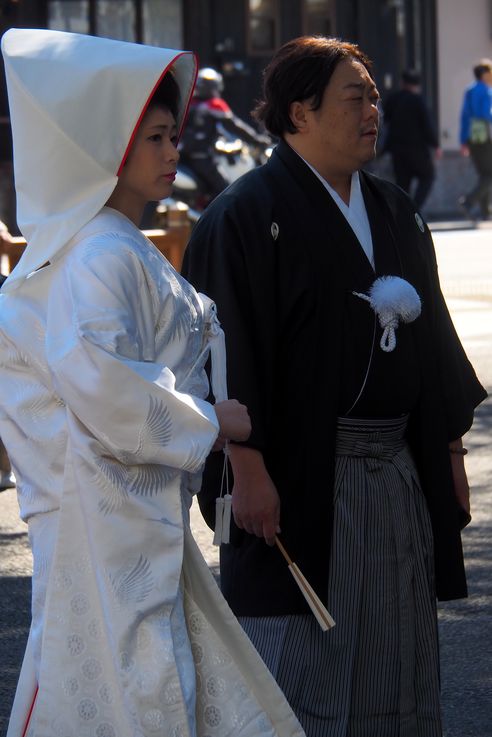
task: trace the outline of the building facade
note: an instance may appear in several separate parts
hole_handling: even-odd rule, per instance
[[[426,209],[430,215],[455,213],[459,188],[473,176],[470,163],[459,158],[457,135],[459,113],[463,89],[471,80],[471,69],[476,58],[492,55],[492,0],[471,0],[466,4],[456,0],[4,0],[0,4],[0,34],[10,26],[45,27],[178,48],[190,48],[197,52],[202,66],[212,66],[223,73],[225,85],[224,95],[235,112],[247,120],[261,89],[261,73],[276,49],[287,40],[303,34],[335,35],[356,42],[373,59],[376,79],[383,97],[398,86],[401,70],[411,66],[422,73],[423,91],[439,130],[444,156],[438,166],[438,178]],[[3,72],[0,84],[0,161],[8,162],[10,156],[7,103]],[[385,176],[393,176],[388,162],[384,156],[373,167]]]

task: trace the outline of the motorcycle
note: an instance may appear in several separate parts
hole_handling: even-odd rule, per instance
[[[215,140],[213,154],[203,158],[192,159],[183,157],[183,161],[178,164],[177,173],[173,188],[173,194],[174,198],[187,204],[190,209],[190,217],[197,219],[199,215],[221,191],[241,176],[267,160],[272,150],[271,146],[265,147],[252,147],[239,138],[233,138],[221,133]],[[206,177],[202,174],[206,169]]]

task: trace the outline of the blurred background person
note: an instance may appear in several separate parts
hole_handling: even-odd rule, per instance
[[[187,165],[198,178],[206,195],[207,204],[231,183],[217,164],[217,152],[216,143],[220,138],[231,141],[237,139],[250,147],[253,154],[250,168],[254,168],[261,158],[261,154],[270,143],[269,137],[261,134],[235,115],[222,95],[224,86],[222,75],[214,69],[206,67],[199,71],[192,101],[190,107],[187,125],[180,146],[181,164]],[[244,172],[238,170],[237,176]]]
[[[490,217],[490,202],[492,182],[492,146],[490,125],[492,121],[492,59],[482,59],[473,69],[474,76],[476,81],[465,90],[461,114],[461,122],[460,135],[461,151],[464,156],[470,156],[478,176],[478,181],[474,188],[466,195],[460,198],[459,204],[468,216],[473,219],[475,215],[474,211],[477,205],[480,211],[480,217],[485,220]]]
[[[417,71],[410,69],[403,72],[401,89],[390,95],[384,106],[384,120],[386,127],[386,138],[383,151],[388,151],[391,155],[396,183],[413,197],[417,209],[421,209],[430,192],[435,177],[434,156],[439,159],[442,154],[434,124],[428,107],[421,93],[421,77]],[[414,179],[416,183],[413,195],[411,190]]]

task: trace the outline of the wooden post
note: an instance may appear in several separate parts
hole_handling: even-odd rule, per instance
[[[166,212],[166,228],[153,230],[143,231],[144,235],[148,237],[173,266],[176,270],[180,271],[184,254],[191,230],[191,225],[188,215],[188,208],[180,203],[176,203],[177,206],[170,206]],[[26,245],[25,239],[16,236],[11,244],[0,245],[0,272],[6,276],[10,273],[18,262]]]

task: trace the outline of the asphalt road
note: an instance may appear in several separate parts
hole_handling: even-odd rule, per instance
[[[442,706],[446,737],[492,737],[492,454],[491,450],[492,402],[491,398],[478,409],[474,427],[465,441],[471,452],[467,457],[467,468],[473,491],[473,521],[463,533],[470,593],[469,599],[440,605],[439,616],[441,655]],[[478,229],[435,232],[434,236],[442,284],[457,330],[483,384],[492,394],[492,230]],[[31,561],[25,525],[19,521],[15,490],[0,492],[0,735],[4,735],[29,625],[29,608]],[[194,508],[191,521],[194,533],[210,566],[217,570],[217,551],[211,544],[211,535]]]
[[[439,617],[441,653],[442,702],[446,737],[492,737],[492,448],[492,400],[490,396],[477,410],[475,424],[464,442],[470,450],[467,460],[467,469],[472,489],[472,521],[463,534],[469,589],[469,599],[441,604]],[[434,236],[442,285],[458,333],[483,385],[492,395],[492,229],[435,233]]]

